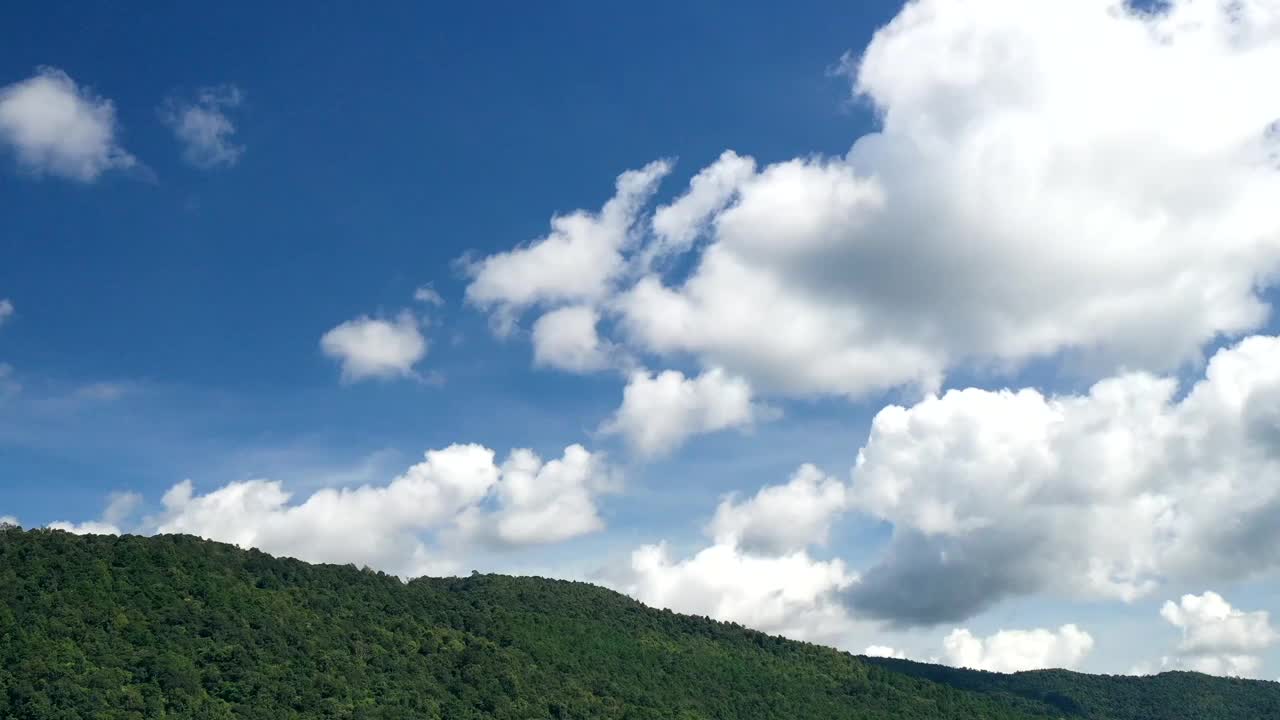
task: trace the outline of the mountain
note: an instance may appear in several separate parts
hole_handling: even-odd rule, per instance
[[[1176,673],[1147,678],[1090,676],[1056,671],[1002,675],[856,656],[760,633],[740,626],[652,609],[619,594],[584,583],[490,575],[402,582],[392,576],[351,566],[313,565],[186,536],[79,536],[57,531],[0,529],[0,718],[28,719],[255,718],[510,718],[623,718],[631,720],[718,718],[884,718],[1023,720],[1034,718],[1235,719],[1280,718],[1280,684]]]

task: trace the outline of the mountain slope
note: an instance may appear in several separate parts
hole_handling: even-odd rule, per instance
[[[1058,709],[1065,716],[1100,718],[1111,720],[1179,720],[1186,718],[1209,720],[1224,718],[1280,718],[1280,683],[1214,677],[1194,672],[1167,672],[1151,677],[1089,675],[1063,670],[1043,670],[1007,674],[954,668],[889,658],[863,658],[866,662],[899,673],[989,695],[1015,697],[1037,701]]]
[[[1086,716],[1045,694],[974,682],[934,682],[926,673],[884,665],[821,647],[771,637],[736,626],[647,608],[624,596],[583,583],[493,576],[402,582],[388,575],[338,566],[312,565],[188,537],[77,536],[55,531],[0,530],[0,718],[632,718],[985,718],[989,720]],[[1254,708],[1254,715],[1118,715],[1114,717],[1280,717],[1280,686],[1194,677],[1237,706]],[[1064,690],[1085,689],[1128,703],[1121,679],[1066,675]]]

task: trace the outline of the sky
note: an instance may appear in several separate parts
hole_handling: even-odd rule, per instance
[[[1280,326],[1273,311],[1280,270],[1280,1],[920,0],[915,2],[661,3],[600,9],[573,2],[484,8],[322,3],[163,8],[124,17],[102,5],[19,2],[7,8],[0,48],[0,517],[25,526],[99,533],[188,533],[315,562],[355,563],[408,577],[486,571],[561,577],[602,583],[647,603],[850,650],[1001,671],[1054,667],[1134,675],[1181,669],[1273,680],[1280,670]]]

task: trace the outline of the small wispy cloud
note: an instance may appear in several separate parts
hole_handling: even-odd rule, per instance
[[[14,377],[15,373],[13,367],[9,364],[0,362],[0,399],[20,391],[22,387],[20,382]]]
[[[443,298],[430,284],[419,287],[415,290],[414,297],[415,301],[438,307],[443,306],[445,302]]]
[[[126,382],[116,382],[103,381],[86,384],[76,389],[72,396],[76,400],[109,402],[122,397],[133,389],[133,384]]]
[[[200,88],[194,99],[169,98],[160,109],[162,119],[168,124],[183,147],[183,158],[190,164],[201,169],[210,169],[235,166],[245,151],[245,147],[234,142],[235,126],[227,112],[242,105],[244,94],[239,88],[231,84]]]
[[[325,333],[320,342],[324,354],[341,361],[343,382],[354,382],[366,379],[384,379],[415,376],[414,365],[427,355],[428,343],[420,330],[418,320],[406,309],[393,320],[363,316],[342,323]]]

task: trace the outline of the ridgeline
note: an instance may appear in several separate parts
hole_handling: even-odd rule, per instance
[[[490,575],[402,582],[392,576],[348,566],[314,565],[185,536],[79,536],[57,531],[0,529],[0,719],[43,720],[374,718],[621,719],[961,719],[1252,720],[1280,717],[1280,684],[1176,673],[1140,678],[1047,671],[1003,675],[852,655],[698,617],[655,610],[609,590],[583,583]]]

